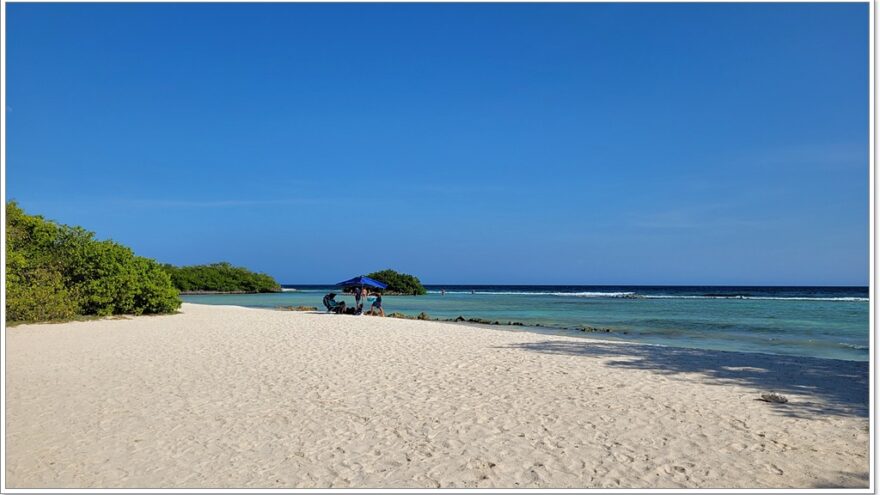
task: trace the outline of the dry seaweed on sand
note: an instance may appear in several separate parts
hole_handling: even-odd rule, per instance
[[[300,305],[298,306],[280,306],[276,307],[277,310],[286,311],[317,311],[319,308],[312,306],[306,306]]]
[[[775,393],[766,393],[761,395],[760,400],[771,403],[776,403],[783,404],[788,403],[788,398],[782,395]]]

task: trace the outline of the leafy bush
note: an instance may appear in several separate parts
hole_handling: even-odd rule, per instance
[[[41,268],[36,268],[19,277],[17,282],[11,282],[7,278],[6,305],[6,322],[23,321],[43,321],[69,319],[77,315],[78,307],[76,300],[64,285],[63,280],[59,272]]]
[[[400,273],[390,269],[380,271],[371,273],[366,276],[381,282],[387,284],[386,292],[410,295],[423,295],[428,293],[418,278],[412,275]]]
[[[137,256],[128,248],[111,241],[96,241],[92,233],[81,228],[57,224],[38,216],[27,215],[14,201],[6,204],[6,248],[7,252],[6,275],[6,321],[42,321],[72,318],[77,315],[95,315],[161,313],[174,312],[180,305],[180,299],[168,276],[155,261]]]
[[[130,249],[110,241],[88,243],[82,253],[82,259],[78,266],[76,277],[84,288],[81,302],[84,313],[102,315],[123,314],[160,313],[179,308],[178,292],[173,286],[170,278],[155,261],[136,256]]]
[[[269,275],[253,272],[241,267],[236,267],[224,262],[214,264],[178,267],[167,264],[161,266],[170,276],[175,287],[183,292],[198,292],[202,291],[219,292],[251,292],[256,293],[281,291],[280,284]]]

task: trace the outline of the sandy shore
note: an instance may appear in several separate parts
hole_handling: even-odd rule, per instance
[[[9,328],[6,334],[6,478],[8,488],[165,487],[868,487],[868,363],[675,349],[468,327],[454,324],[185,304],[178,315]],[[768,390],[786,394],[791,403],[779,405],[756,400]]]

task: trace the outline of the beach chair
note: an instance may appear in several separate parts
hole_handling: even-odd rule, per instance
[[[335,301],[335,293],[330,293],[325,295],[323,299],[323,303],[326,308],[328,312],[336,312],[336,309],[340,306],[338,305],[342,304],[344,308],[344,302],[342,303]]]

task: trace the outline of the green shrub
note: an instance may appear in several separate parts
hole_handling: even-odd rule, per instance
[[[81,255],[74,278],[81,289],[81,303],[85,314],[107,315],[120,314],[164,313],[178,308],[180,304],[178,294],[167,274],[155,261],[136,256],[130,249],[110,241],[88,243]]]
[[[155,261],[137,256],[128,248],[111,241],[96,241],[92,233],[81,228],[57,224],[38,216],[27,215],[14,201],[6,204],[6,247],[7,251],[6,274],[6,322],[67,319],[79,315],[97,315],[159,313],[174,312],[180,305],[179,295],[168,276]]]
[[[176,288],[183,292],[209,291],[214,292],[252,292],[257,293],[281,291],[280,284],[269,275],[253,272],[241,267],[236,267],[226,262],[205,265],[178,267],[167,264],[161,266],[167,272]]]
[[[390,269],[380,271],[371,273],[366,276],[375,280],[379,281],[388,285],[385,292],[409,295],[423,295],[428,293],[416,276],[400,273]]]
[[[23,321],[43,321],[71,319],[78,314],[79,309],[75,298],[65,286],[60,272],[39,268],[30,271],[12,284],[7,279],[6,306],[6,322]]]

